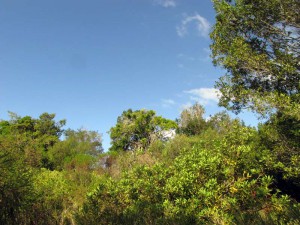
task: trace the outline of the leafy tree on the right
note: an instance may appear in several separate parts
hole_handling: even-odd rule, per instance
[[[300,86],[300,0],[213,0],[215,9],[217,13],[215,25],[211,34],[212,44],[212,56],[214,64],[222,67],[227,70],[227,74],[220,78],[216,86],[222,93],[219,104],[236,113],[244,109],[249,109],[263,116],[267,116],[269,120],[259,126],[259,138],[258,149],[270,151],[269,157],[264,161],[266,169],[275,179],[275,186],[283,192],[290,195],[299,201],[300,196],[296,190],[300,190],[300,96],[299,92]]]
[[[224,106],[228,109],[238,112],[245,108],[249,108],[261,114],[271,113],[277,110],[287,115],[300,119],[299,93],[300,83],[300,2],[296,0],[213,0],[215,9],[217,14],[216,19],[216,23],[211,34],[212,43],[211,47],[214,64],[222,67],[227,70],[227,74],[219,79],[217,86],[222,94],[220,101],[220,105]]]

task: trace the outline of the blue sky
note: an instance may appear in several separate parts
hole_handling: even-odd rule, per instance
[[[217,107],[217,97],[213,88],[215,81],[225,72],[213,66],[209,57],[209,33],[214,23],[214,11],[210,0],[53,0],[49,1],[31,0],[0,0],[0,119],[8,119],[7,111],[12,111],[22,116],[29,115],[36,118],[43,112],[56,113],[58,119],[68,119],[66,128],[96,130],[103,134],[103,145],[107,150],[110,141],[107,132],[116,122],[117,117],[126,109],[153,109],[160,115],[172,119],[178,118],[182,108],[198,101],[206,106],[207,116],[224,109]],[[244,113],[243,118],[247,124],[255,124],[255,117]]]

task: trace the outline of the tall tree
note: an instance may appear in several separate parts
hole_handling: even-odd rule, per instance
[[[299,96],[300,82],[300,0],[294,0],[213,0],[215,9],[217,13],[215,26],[211,34],[212,42],[211,48],[214,64],[221,66],[227,70],[227,74],[219,79],[217,86],[222,94],[220,104],[235,112],[239,112],[244,108],[249,108],[264,115],[268,112],[273,112],[274,109],[295,117],[300,118],[300,94]]]
[[[300,125],[300,23],[300,0],[213,0],[217,14],[215,26],[211,36],[213,42],[211,46],[213,59],[215,64],[221,66],[227,70],[227,74],[219,79],[217,86],[222,94],[219,104],[237,113],[244,108],[249,108],[261,114],[270,116],[267,122],[259,127],[260,137],[258,147],[271,152],[272,157],[266,159],[265,164],[270,175],[274,176],[277,187],[283,193],[291,195],[299,200],[300,196],[292,193],[300,187],[300,177],[299,173],[300,163],[299,129]]]

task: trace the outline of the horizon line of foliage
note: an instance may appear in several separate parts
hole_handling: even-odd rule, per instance
[[[299,224],[299,194],[294,191],[299,189],[299,166],[293,162],[279,161],[270,142],[274,145],[273,134],[268,133],[276,128],[268,122],[260,125],[257,129],[245,126],[239,119],[231,119],[226,112],[217,113],[205,121],[204,116],[205,110],[201,105],[196,104],[182,112],[177,122],[177,135],[171,140],[156,138],[146,147],[127,150],[113,151],[101,155],[101,138],[96,132],[83,130],[56,130],[57,135],[65,134],[64,140],[57,139],[54,145],[45,147],[44,141],[50,140],[44,136],[35,136],[36,129],[40,129],[41,121],[27,117],[14,117],[9,121],[0,121],[0,164],[2,172],[0,176],[0,198],[1,224],[38,224],[42,221],[46,224],[201,224]],[[54,121],[54,114],[50,115],[51,121],[46,123],[49,128],[62,124]],[[109,160],[106,168],[99,164],[104,157]],[[45,165],[42,155],[48,159]],[[282,176],[277,176],[279,170]]]

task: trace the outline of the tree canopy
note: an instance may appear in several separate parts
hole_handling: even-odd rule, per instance
[[[222,94],[220,104],[235,112],[239,112],[246,107],[265,115],[267,111],[272,113],[274,109],[299,118],[300,112],[299,102],[300,74],[300,2],[297,0],[243,0],[227,1],[223,0],[213,0],[216,13],[216,23],[211,34],[212,43],[211,47],[213,60],[215,65],[219,65],[227,70],[227,74],[219,79],[216,86],[220,89]]]

